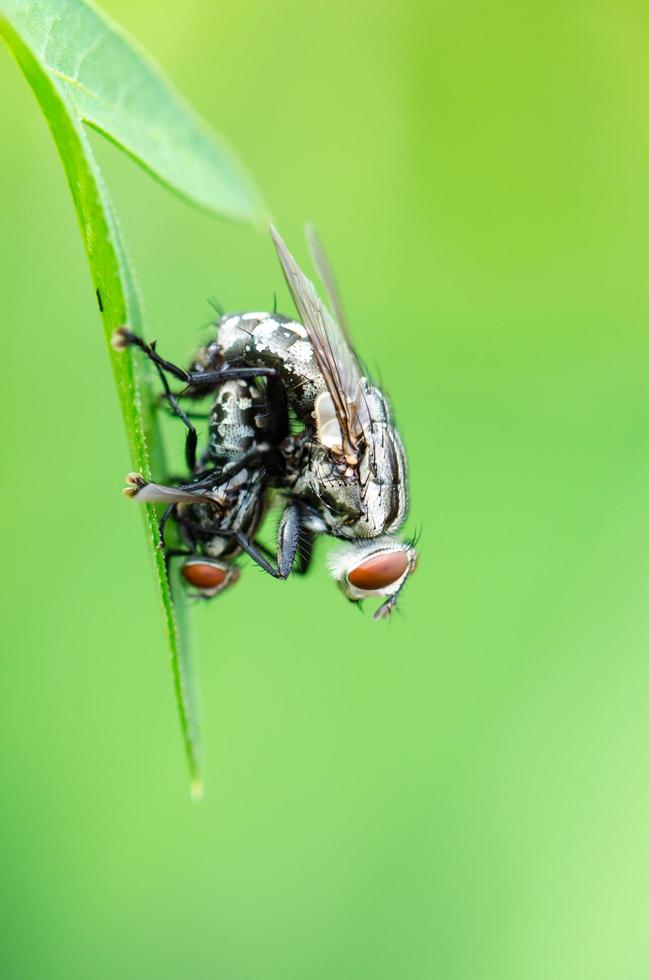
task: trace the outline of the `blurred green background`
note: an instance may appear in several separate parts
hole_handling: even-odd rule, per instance
[[[177,85],[235,146],[260,184],[283,235],[304,262],[303,219],[315,219],[338,272],[359,349],[391,392],[412,462],[412,529],[422,526],[421,562],[392,624],[373,623],[346,603],[325,573],[323,540],[311,578],[281,585],[248,566],[233,592],[195,610],[206,757],[207,799],[191,804],[162,629],[139,512],[119,494],[129,461],[88,271],[60,161],[33,96],[7,52],[0,54],[0,146],[3,470],[2,561],[2,977],[13,978],[222,978],[226,980],[420,980],[605,980],[649,977],[649,389],[647,258],[649,243],[649,11],[638,2],[363,2],[106,0],[105,7],[157,57]],[[184,360],[203,336],[212,294],[228,308],[264,308],[286,294],[269,239],[245,229],[216,222],[179,202],[98,137],[97,147],[144,293],[149,331],[169,356]]]

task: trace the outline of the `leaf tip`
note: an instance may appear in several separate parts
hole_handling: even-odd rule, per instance
[[[204,786],[202,778],[203,777],[197,776],[191,781],[190,791],[190,795],[193,802],[200,802],[203,800],[204,792]]]
[[[256,208],[252,217],[252,223],[255,229],[259,232],[265,234],[268,232],[269,225],[273,220],[273,216],[263,203]]]

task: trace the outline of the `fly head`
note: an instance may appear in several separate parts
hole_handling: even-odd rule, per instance
[[[408,578],[416,568],[418,554],[413,544],[384,536],[378,539],[350,544],[330,556],[329,565],[332,576],[348,599],[354,602],[375,597],[387,600],[375,612],[373,619],[387,618],[396,606],[396,600]]]

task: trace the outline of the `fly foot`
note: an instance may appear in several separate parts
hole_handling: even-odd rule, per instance
[[[132,344],[133,334],[127,326],[120,326],[114,330],[111,336],[110,343],[114,350],[119,352],[123,351]]]
[[[139,492],[147,485],[147,482],[140,473],[132,472],[126,475],[126,482],[127,486],[123,489],[123,494],[130,498],[136,497]]]

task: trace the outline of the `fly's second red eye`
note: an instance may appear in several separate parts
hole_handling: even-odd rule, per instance
[[[204,561],[190,561],[185,563],[182,569],[183,576],[187,583],[197,589],[210,590],[217,589],[224,585],[228,576],[227,569],[219,565]]]
[[[402,577],[408,568],[409,561],[406,552],[399,550],[373,556],[355,567],[347,576],[351,585],[363,591],[377,591],[392,585]]]

